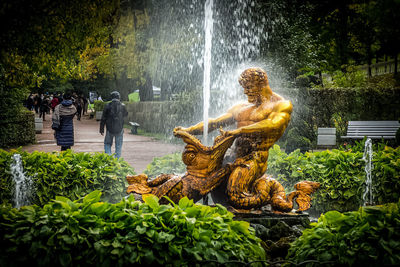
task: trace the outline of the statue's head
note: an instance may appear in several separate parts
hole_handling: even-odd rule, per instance
[[[266,73],[263,69],[256,67],[258,68],[250,68],[243,71],[239,78],[239,84],[244,88],[244,92],[248,97],[249,102],[253,103],[261,101],[261,96],[268,97],[272,95],[272,91],[269,86],[268,78]]]

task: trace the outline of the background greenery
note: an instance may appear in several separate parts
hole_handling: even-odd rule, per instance
[[[101,1],[97,0],[76,1],[20,0],[4,0],[0,7],[0,96],[0,115],[11,118],[20,111],[22,104],[29,92],[48,93],[69,90],[87,95],[88,91],[95,91],[106,100],[113,89],[120,91],[122,100],[126,101],[130,93],[139,90],[140,101],[153,101],[153,84],[161,89],[161,101],[198,93],[202,86],[203,65],[198,61],[202,52],[203,34],[202,25],[204,1],[156,0]],[[306,79],[306,87],[331,88],[399,88],[398,63],[400,34],[396,23],[399,19],[399,0],[341,1],[337,2],[312,0],[304,1],[275,0],[267,1],[256,0],[244,5],[238,1],[223,0],[215,4],[215,12],[222,28],[215,27],[215,33],[229,43],[235,43],[236,33],[224,30],[221,25],[232,26],[237,18],[231,15],[235,10],[252,11],[243,14],[238,19],[257,22],[262,28],[259,53],[254,61],[273,64],[280,73],[275,79],[282,77],[291,92],[298,84],[296,77]],[[361,119],[362,102],[347,114],[321,109],[316,110],[318,114],[323,112],[323,125],[319,125],[312,116],[315,110],[302,109],[304,100],[297,103],[292,129],[288,129],[288,149],[306,149],[314,144],[315,128],[334,124],[332,120],[340,117],[344,123],[349,119]],[[371,64],[394,61],[394,69],[391,74],[371,77]],[[370,106],[378,108],[391,100],[394,107],[398,98],[383,94],[376,98],[372,94],[370,99],[375,100]],[[213,72],[220,73],[226,71],[224,63],[217,60],[220,55],[216,51]],[[322,94],[316,101],[319,107],[330,107],[324,103],[332,95]],[[236,50],[228,46],[223,52],[227,57],[236,55]],[[189,104],[181,107],[191,114],[192,108]],[[224,93],[213,88],[219,97],[225,97]],[[360,66],[367,66],[367,74],[360,71]],[[196,107],[194,114],[201,114],[201,109]],[[379,119],[388,119],[385,112]],[[193,103],[201,103],[198,98]],[[186,12],[193,9],[199,12]],[[214,49],[220,44],[214,43]],[[365,94],[356,97],[369,96]]]
[[[0,199],[1,203],[13,203],[15,186],[10,169],[12,162],[12,155],[16,153],[21,155],[24,174],[33,180],[32,190],[29,199],[30,203],[42,206],[57,196],[63,196],[75,200],[85,195],[94,190],[99,190],[103,192],[102,199],[112,202],[116,202],[126,195],[127,182],[125,177],[129,174],[134,174],[134,170],[124,160],[118,160],[113,157],[103,153],[75,153],[70,150],[63,152],[54,152],[50,153],[42,152],[36,152],[30,153],[18,150],[13,150],[9,152],[0,149]]]

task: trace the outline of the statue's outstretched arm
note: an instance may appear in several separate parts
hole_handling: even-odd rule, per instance
[[[235,121],[232,113],[228,112],[217,118],[210,118],[208,121],[208,132],[210,132],[222,126],[226,126],[235,123]],[[174,132],[181,130],[185,131],[191,134],[196,135],[203,134],[203,128],[204,124],[203,122],[199,122],[199,123],[190,127],[186,128],[180,127],[175,127]]]
[[[236,135],[244,134],[259,133],[257,132],[264,133],[272,132],[278,130],[279,131],[286,128],[290,120],[292,109],[292,104],[288,101],[284,101],[286,102],[279,103],[276,107],[274,111],[269,114],[267,118],[256,123],[241,127],[237,129],[227,132],[227,134]]]

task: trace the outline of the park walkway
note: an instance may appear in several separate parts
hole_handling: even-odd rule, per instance
[[[182,152],[184,145],[178,145],[170,144],[155,140],[154,138],[136,135],[131,134],[129,129],[125,129],[123,146],[122,149],[122,158],[130,164],[134,168],[136,173],[140,173],[144,171],[147,165],[152,161],[154,157],[159,157],[176,152]],[[89,118],[89,116],[82,116],[81,120],[74,119],[74,127],[75,145],[71,148],[75,152],[104,152],[104,137],[99,132],[99,126],[100,122]],[[27,152],[40,151],[49,152],[56,151],[60,151],[60,147],[56,145],[56,144],[51,127],[51,115],[46,115],[46,121],[43,122],[43,130],[41,134],[36,134],[37,143],[32,145],[23,146],[22,150]],[[115,148],[113,143],[112,151],[113,153]]]

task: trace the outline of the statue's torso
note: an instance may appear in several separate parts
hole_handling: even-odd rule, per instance
[[[255,127],[252,133],[243,134],[236,139],[236,147],[235,151],[237,157],[242,157],[250,154],[253,152],[268,152],[269,148],[282,136],[287,126],[287,122],[285,122],[281,125],[278,123],[274,128],[267,130],[263,129],[260,124],[260,128]],[[262,103],[258,105],[252,104],[244,104],[236,106],[232,111],[233,116],[237,123],[237,128],[253,125],[268,119],[273,112],[279,112],[287,103],[287,101],[279,101],[271,101]]]
[[[235,119],[237,123],[237,127],[241,127],[250,125],[261,121],[267,119],[269,115],[273,112],[274,106],[277,103],[271,102],[267,103],[264,103],[258,106],[253,104],[249,104],[238,106],[235,110],[233,114],[234,118]]]

